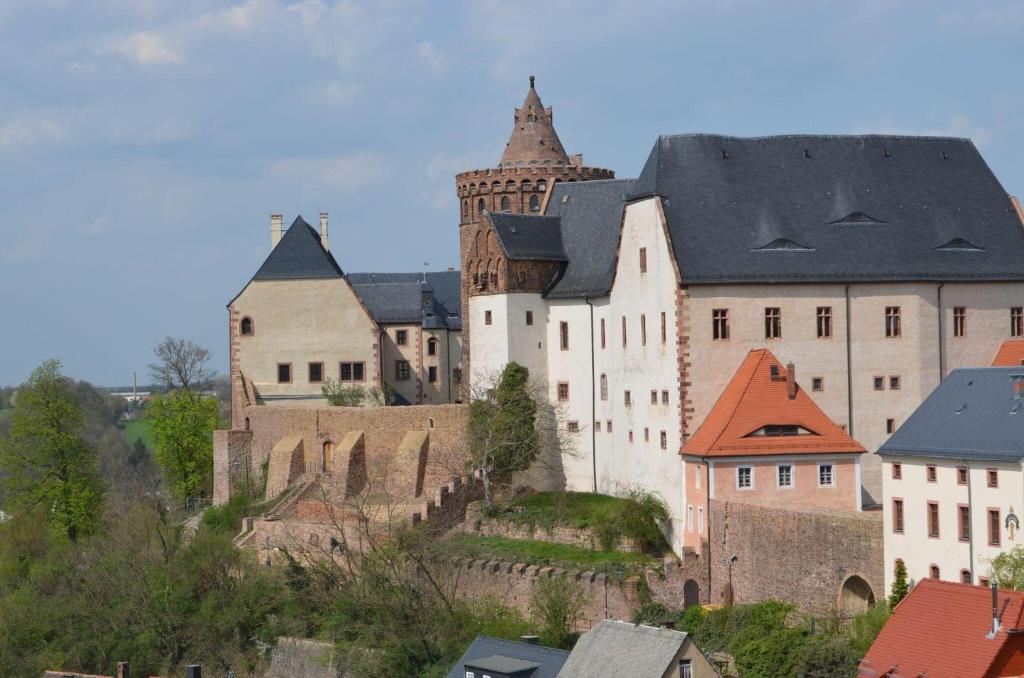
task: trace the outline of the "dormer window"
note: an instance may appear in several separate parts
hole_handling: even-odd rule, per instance
[[[254,328],[252,319],[247,316],[241,319],[240,324],[240,334],[243,336],[252,336],[254,333]]]
[[[785,424],[777,425],[765,425],[748,434],[747,437],[762,436],[774,437],[783,436],[812,435],[819,435],[814,432],[799,425]]]

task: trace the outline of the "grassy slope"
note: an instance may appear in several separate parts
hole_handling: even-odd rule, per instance
[[[134,446],[135,442],[140,439],[150,450],[154,447],[151,433],[149,423],[141,419],[134,420],[122,420],[118,425],[130,446]]]
[[[607,516],[618,512],[621,508],[630,503],[627,499],[598,494],[573,492],[540,492],[515,500],[505,507],[498,519],[521,525],[531,525],[541,527],[560,525],[576,528],[592,527],[596,522]]]
[[[495,537],[485,537],[467,534],[453,536],[447,540],[456,554],[466,557],[484,557],[511,561],[603,571],[605,564],[612,568],[620,567],[625,571],[635,570],[644,565],[655,565],[657,560],[644,553],[595,551],[576,546],[532,540],[518,540]]]

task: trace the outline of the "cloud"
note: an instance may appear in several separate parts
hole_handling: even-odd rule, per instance
[[[420,55],[433,71],[438,72],[442,72],[446,70],[450,62],[448,56],[440,51],[432,42],[424,41],[419,44],[417,50]]]
[[[272,178],[288,182],[350,192],[364,188],[380,181],[387,173],[388,163],[385,155],[372,153],[356,153],[329,157],[313,156],[294,157],[279,159],[270,166],[269,173]]]
[[[0,127],[0,149],[7,149],[30,145],[41,142],[50,142],[60,140],[64,135],[64,130],[58,123],[44,119],[40,120],[14,120]]]
[[[115,52],[141,65],[179,64],[184,62],[184,54],[180,40],[168,39],[159,33],[152,31],[137,31],[110,45],[106,51]]]

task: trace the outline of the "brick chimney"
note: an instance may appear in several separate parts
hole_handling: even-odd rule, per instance
[[[328,212],[320,212],[319,216],[320,222],[320,237],[321,243],[324,249],[329,251],[328,222]]]
[[[129,662],[118,662],[117,664],[116,677],[119,678],[129,678]]]
[[[786,366],[787,376],[787,390],[789,399],[795,399],[797,391],[797,386],[795,374],[795,366],[793,362],[788,362]]]
[[[271,236],[271,243],[272,249],[277,246],[282,236],[283,218],[283,214],[270,214]]]

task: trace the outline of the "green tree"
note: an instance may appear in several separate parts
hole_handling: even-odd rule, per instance
[[[527,368],[513,362],[506,365],[495,385],[475,394],[470,404],[468,430],[472,464],[481,471],[487,508],[493,507],[492,483],[506,480],[513,473],[525,470],[536,460],[540,448],[536,427],[537,405],[529,390],[529,372]]]
[[[530,601],[530,608],[533,620],[540,630],[539,635],[540,643],[545,646],[571,649],[577,637],[576,629],[583,616],[583,610],[587,602],[586,596],[581,586],[576,582],[564,576],[556,577],[541,577],[537,579]]]
[[[907,577],[907,570],[902,560],[896,559],[894,569],[894,578],[888,600],[889,610],[894,609],[897,604],[907,595],[909,588]]]
[[[68,381],[61,373],[60,361],[48,360],[37,368],[19,390],[7,437],[0,448],[0,462],[4,483],[5,506],[11,511],[30,511],[37,506],[44,507],[49,523],[63,531],[72,542],[97,528],[103,500],[103,487],[98,471],[97,454],[81,437],[85,417],[72,396]]]
[[[212,433],[216,426],[219,406],[217,399],[186,391],[174,391],[167,394],[155,396],[146,407],[145,417],[150,424],[155,450],[155,458],[163,469],[167,481],[173,494],[180,499],[210,494],[212,480]]]
[[[1020,590],[1024,588],[1024,546],[1018,545],[1011,550],[1001,553],[992,560],[991,567],[991,579],[1001,588]]]

